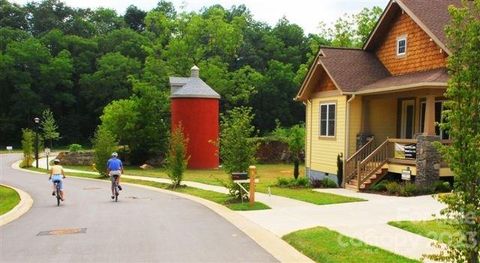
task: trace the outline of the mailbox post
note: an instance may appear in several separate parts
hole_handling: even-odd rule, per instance
[[[249,200],[251,208],[254,205],[255,201],[255,188],[256,170],[256,166],[249,166]]]
[[[44,151],[45,151],[47,166],[46,166],[47,168],[47,172],[49,169],[49,160],[50,148],[45,148]]]

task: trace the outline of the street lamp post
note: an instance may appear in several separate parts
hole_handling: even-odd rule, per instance
[[[39,137],[38,132],[40,120],[38,117],[36,117],[34,118],[35,126],[35,152],[36,168],[39,168],[38,161],[39,163]]]

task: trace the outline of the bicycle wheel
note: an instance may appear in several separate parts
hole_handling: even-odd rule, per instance
[[[61,201],[60,195],[60,191],[58,183],[56,185],[56,192],[57,206],[61,205],[60,204],[60,199]]]
[[[115,184],[115,202],[118,202],[119,191],[118,188],[118,184]]]

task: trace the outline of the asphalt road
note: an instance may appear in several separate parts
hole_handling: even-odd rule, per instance
[[[110,201],[110,185],[106,182],[67,178],[65,182],[66,201],[57,208],[55,199],[51,194],[51,187],[47,175],[33,174],[15,170],[10,167],[13,162],[21,157],[17,154],[0,154],[0,182],[22,189],[32,196],[34,203],[30,211],[18,219],[0,228],[0,262],[276,262],[274,258],[241,231],[211,210],[199,204],[183,198],[137,187],[125,185],[117,203]]]

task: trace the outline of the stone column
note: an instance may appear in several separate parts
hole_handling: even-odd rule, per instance
[[[435,181],[439,180],[441,159],[441,155],[433,144],[436,141],[440,141],[440,138],[437,136],[423,135],[418,136],[416,154],[416,165],[417,173],[415,181],[415,184],[420,187],[428,187],[432,186]]]

